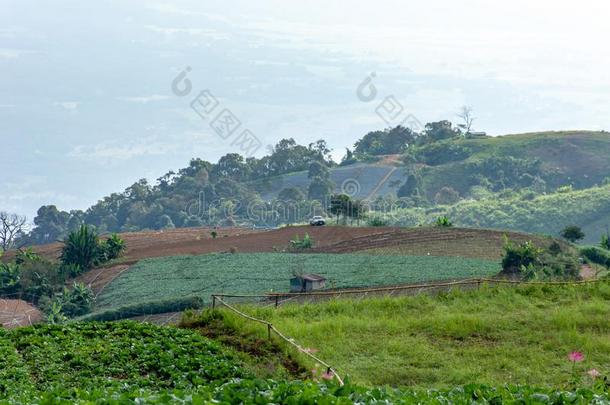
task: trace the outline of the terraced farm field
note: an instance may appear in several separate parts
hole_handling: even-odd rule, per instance
[[[39,393],[54,391],[59,395],[69,395],[71,389],[85,390],[116,389],[126,390],[144,387],[151,389],[191,388],[217,381],[223,382],[230,378],[248,376],[234,355],[219,344],[191,331],[172,328],[158,328],[148,324],[131,322],[113,323],[79,323],[67,325],[40,325],[8,331],[0,329],[0,399],[11,397],[25,399],[24,403],[34,403],[30,400]],[[41,403],[58,403],[46,400]]]
[[[141,261],[122,274],[103,289],[97,301],[97,311],[143,302],[177,299],[187,296],[199,296],[209,302],[211,293],[261,293],[271,291],[288,291],[290,279],[295,272],[316,273],[327,277],[327,287],[341,288],[392,285],[425,281],[454,279],[493,275],[500,271],[499,262],[494,260],[424,256],[336,254],[255,253],[251,254],[214,254],[195,256],[184,256],[153,259]]]

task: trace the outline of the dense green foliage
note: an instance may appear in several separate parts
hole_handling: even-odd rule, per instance
[[[580,253],[587,259],[593,263],[605,266],[610,269],[610,251],[601,248],[596,246],[589,246],[581,248]]]
[[[516,273],[520,272],[522,268],[526,268],[538,261],[543,251],[543,250],[537,247],[530,241],[518,244],[514,244],[507,240],[505,244],[505,255],[502,261],[503,272]]]
[[[446,228],[451,227],[454,225],[453,224],[449,218],[445,216],[440,216],[442,217],[438,217],[435,222],[435,226],[440,227],[444,227]]]
[[[88,270],[98,263],[101,253],[99,238],[95,231],[88,226],[82,225],[78,230],[70,233],[64,241],[60,260],[67,265],[77,265],[84,271]]]
[[[309,249],[313,248],[314,244],[313,240],[309,235],[307,232],[301,240],[299,237],[299,235],[295,235],[294,239],[290,240],[290,248],[294,250],[302,250]]]
[[[606,231],[606,227],[610,220],[610,185],[587,189],[536,196],[529,198],[524,194],[514,192],[506,193],[501,197],[492,195],[476,200],[466,200],[450,206],[441,206],[429,208],[396,208],[385,216],[392,225],[411,226],[431,223],[439,216],[445,215],[451,218],[456,226],[518,230],[524,232],[557,235],[566,226],[573,223],[580,224],[587,236],[584,240],[589,243],[599,243],[599,236]]]
[[[73,266],[77,273],[81,271],[86,271],[97,265],[119,257],[126,248],[125,242],[116,234],[112,234],[109,238],[101,241],[96,231],[92,227],[85,225],[81,225],[77,231],[71,232],[63,242],[62,252],[60,259],[64,266]]]
[[[366,404],[402,404],[406,405],[429,404],[466,404],[473,403],[496,404],[572,404],[576,405],[595,404],[607,404],[610,400],[610,396],[603,386],[571,390],[543,389],[526,386],[504,386],[497,388],[485,385],[470,384],[465,386],[442,390],[396,390],[388,388],[368,388],[348,383],[343,387],[330,383],[318,383],[310,381],[281,381],[250,379],[243,379],[221,384],[215,384],[190,390],[169,390],[161,392],[152,392],[148,389],[122,392],[115,389],[93,390],[84,390],[73,393],[58,391],[46,393],[42,398],[47,404],[63,399],[76,404],[111,403],[172,404],[291,404],[325,404],[329,405]]]
[[[378,155],[397,154],[405,152],[408,147],[416,142],[418,135],[410,129],[398,125],[397,127],[380,131],[374,131],[367,134],[361,139],[356,142],[354,152],[357,157],[364,157],[367,155]]]
[[[248,182],[255,181],[264,181],[283,174],[307,170],[313,160],[319,162],[324,166],[333,166],[327,145],[323,140],[305,146],[299,145],[292,139],[283,139],[277,143],[270,155],[259,158],[245,158],[235,153],[222,156],[216,165],[197,158],[191,160],[190,164],[176,173],[171,171],[158,179],[154,186],[145,179],[140,180],[122,192],[110,195],[85,211],[60,212],[54,205],[40,207],[34,220],[36,227],[24,242],[35,243],[48,243],[64,237],[84,223],[96,227],[99,232],[119,232],[192,226],[199,226],[205,224],[218,225],[235,218],[248,216],[248,204],[260,203],[263,208],[268,209],[257,192]]]
[[[14,262],[0,263],[0,297],[22,299],[37,305],[47,316],[47,320],[53,323],[62,322],[68,317],[82,315],[90,311],[93,305],[94,297],[90,288],[81,283],[73,283],[72,288],[67,288],[66,284],[70,277],[74,276],[80,272],[80,266],[74,267],[51,262],[30,251],[23,251],[16,255]]]
[[[516,244],[506,238],[504,246],[505,254],[502,261],[503,273],[517,275],[525,280],[531,280],[535,279],[544,280],[576,280],[580,278],[580,270],[581,266],[577,257],[573,255],[571,250],[564,252],[561,247],[557,242],[553,242],[547,250],[536,246],[531,240]]]
[[[0,358],[0,392],[25,399],[49,391],[67,398],[79,391],[89,391],[114,388],[118,391],[129,391],[144,388],[148,390],[197,388],[218,381],[225,381],[233,377],[247,376],[232,355],[215,343],[194,332],[172,328],[160,328],[147,324],[131,322],[113,323],[76,323],[65,325],[40,325],[8,331],[0,330],[0,350],[5,355]]]
[[[234,254],[212,254],[196,256],[182,256],[143,260],[133,266],[109,284],[98,297],[95,312],[152,301],[178,299],[185,296],[198,295],[208,304],[212,293],[262,293],[270,291],[288,291],[290,279],[294,273],[316,273],[327,278],[327,286],[339,288],[390,285],[423,281],[453,279],[494,275],[500,270],[499,262],[488,260],[425,256],[427,257],[390,255],[258,253],[238,253]]]
[[[584,239],[585,235],[581,228],[579,226],[575,225],[568,225],[560,233],[563,238],[573,243],[577,242],[578,241]]]
[[[277,309],[252,305],[241,307],[246,313],[270,321],[281,331],[306,347],[317,349],[317,355],[334,366],[340,372],[351,376],[355,382],[369,385],[414,386],[425,388],[453,387],[474,382],[493,385],[516,384],[532,384],[537,386],[566,387],[573,381],[592,382],[586,372],[594,368],[604,375],[610,374],[610,323],[606,320],[610,307],[610,282],[569,286],[543,286],[537,285],[496,287],[482,286],[477,290],[455,290],[437,295],[422,294],[415,296],[360,299],[341,299],[313,304],[286,304]],[[225,315],[234,324],[262,336],[267,330],[226,310]],[[575,349],[584,353],[584,362],[574,365],[566,356]]]

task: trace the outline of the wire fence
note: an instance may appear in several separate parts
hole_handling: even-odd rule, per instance
[[[262,294],[228,294],[222,293],[212,294],[212,308],[218,298],[229,298],[243,302],[256,302],[261,305],[278,307],[287,303],[297,303],[314,302],[326,299],[349,297],[362,298],[380,296],[416,295],[425,292],[430,293],[446,291],[456,288],[465,290],[479,288],[483,285],[491,286],[498,285],[545,285],[549,286],[574,285],[584,285],[597,283],[610,282],[610,279],[599,279],[575,281],[525,281],[495,278],[470,278],[472,279],[455,280],[439,282],[430,282],[369,288],[358,288],[331,290],[325,290],[305,292],[270,292]]]
[[[334,367],[312,354],[310,350],[304,348],[293,339],[280,332],[271,322],[250,315],[226,302],[227,299],[232,299],[239,303],[255,302],[267,306],[277,307],[286,303],[295,303],[314,302],[321,299],[353,297],[367,298],[380,295],[417,294],[424,292],[446,291],[453,288],[468,289],[479,288],[483,285],[507,285],[520,286],[527,285],[560,286],[574,286],[610,282],[610,279],[602,279],[575,281],[555,281],[543,282],[485,278],[473,279],[383,287],[350,289],[331,291],[326,290],[300,293],[282,293],[250,294],[212,294],[212,309],[214,310],[220,306],[225,307],[243,318],[266,326],[269,340],[273,333],[305,355],[327,368],[327,373],[331,375],[343,386],[343,381]]]
[[[265,325],[267,327],[268,337],[270,340],[273,332],[274,333],[285,342],[293,346],[300,352],[327,368],[327,374],[329,374],[336,378],[340,385],[344,385],[343,380],[335,369],[329,364],[311,353],[311,351],[304,348],[293,339],[286,336],[276,328],[270,322],[257,318],[251,316],[241,311],[229,304],[219,297],[215,297],[214,304],[216,301],[240,316],[252,321]]]

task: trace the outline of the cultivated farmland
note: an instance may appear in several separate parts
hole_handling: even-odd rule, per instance
[[[290,277],[296,272],[317,273],[327,277],[327,287],[341,288],[391,285],[436,280],[443,280],[495,275],[500,269],[498,261],[452,257],[342,254],[311,254],[265,253],[239,254],[214,254],[195,256],[183,256],[144,260],[133,266],[103,289],[97,301],[97,310],[101,310],[150,301],[174,299],[195,295],[209,301],[211,293],[262,293],[270,291],[288,291]]]

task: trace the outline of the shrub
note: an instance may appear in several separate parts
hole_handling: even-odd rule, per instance
[[[580,264],[576,258],[570,255],[563,254],[552,256],[554,255],[544,254],[540,257],[538,264],[531,264],[522,271],[524,280],[530,280],[534,279],[543,280],[555,280],[559,279],[564,280],[573,280],[579,278],[580,270]]]
[[[211,233],[210,234],[213,239],[216,239],[218,235],[219,234],[215,231],[211,231]]]
[[[561,246],[557,241],[553,241],[549,247],[548,250],[550,254],[554,255],[558,255],[562,253],[562,249]]]
[[[367,225],[373,227],[383,227],[388,226],[389,222],[385,219],[379,216],[375,216],[371,218],[367,221]]]
[[[119,237],[115,232],[109,238],[99,244],[102,251],[101,255],[103,255],[100,261],[106,261],[115,259],[121,256],[124,251],[126,247],[124,240]]]
[[[62,305],[58,301],[53,301],[46,313],[45,319],[47,323],[52,324],[61,324],[67,321],[68,319],[63,313]]]
[[[15,293],[18,289],[20,285],[20,271],[19,267],[15,264],[11,263],[0,263],[0,294],[10,294]]]
[[[591,246],[589,247],[585,247],[580,250],[580,254],[593,263],[601,265],[610,268],[610,252],[604,249],[602,249],[596,246]]]
[[[57,298],[61,304],[63,314],[70,317],[80,316],[88,313],[91,311],[94,301],[94,296],[92,290],[87,286],[82,283],[77,283],[75,282],[72,289],[64,288],[63,294],[58,294]]]
[[[81,267],[77,264],[72,263],[70,264],[61,264],[59,268],[59,273],[62,274],[67,277],[75,277],[80,274],[82,273],[82,271]]]
[[[600,245],[603,249],[610,250],[610,236],[607,232],[607,234],[602,235]]]
[[[30,261],[23,263],[20,267],[21,276],[20,287],[24,299],[35,304],[37,304],[40,299],[45,296],[51,297],[57,290],[61,291],[68,274],[62,273],[60,266],[45,260],[38,261]]]
[[[560,232],[561,236],[567,240],[573,243],[577,242],[576,241],[584,239],[585,235],[581,228],[578,226],[574,225],[570,225],[566,227]]]
[[[101,242],[94,229],[83,224],[77,231],[71,232],[65,240],[60,259],[63,265],[69,267],[73,273],[78,270],[80,272],[89,270],[94,266],[119,257],[123,253],[126,248],[126,243],[117,234],[113,234],[105,240]]]
[[[26,262],[31,261],[37,261],[41,259],[41,257],[36,253],[35,253],[31,247],[27,247],[29,248],[22,249],[18,249],[15,259],[15,264],[20,265]]]
[[[431,166],[440,165],[452,162],[461,161],[469,157],[472,151],[468,148],[457,144],[453,142],[443,142],[439,143],[434,143],[426,146],[417,151],[417,156],[412,160],[418,160]]]
[[[538,263],[539,258],[543,251],[534,245],[530,240],[523,243],[516,245],[507,239],[506,238],[504,246],[505,254],[502,260],[502,264],[503,272],[510,273],[520,273],[523,268],[527,268]]]
[[[61,259],[62,263],[67,265],[76,264],[84,271],[88,270],[98,263],[101,251],[99,239],[97,233],[91,228],[83,224],[79,230],[70,233],[64,242],[61,255]]]
[[[440,227],[451,227],[454,225],[453,224],[447,216],[440,216],[442,217],[438,217],[435,223],[435,226]]]
[[[306,233],[302,240],[300,240],[298,235],[296,235],[294,239],[290,241],[290,244],[292,248],[299,250],[305,249],[309,249],[313,247],[313,239]]]

